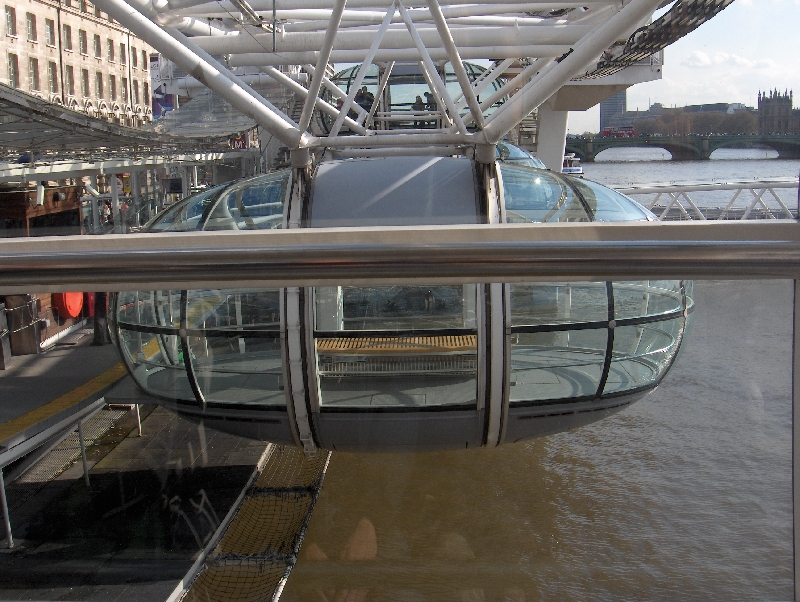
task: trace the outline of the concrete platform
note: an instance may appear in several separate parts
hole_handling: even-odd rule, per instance
[[[56,345],[44,353],[37,355],[14,356],[13,367],[0,372],[0,451],[12,447],[33,433],[62,418],[81,405],[98,399],[125,376],[126,372],[113,345],[91,346],[92,337],[88,334],[72,344]]]

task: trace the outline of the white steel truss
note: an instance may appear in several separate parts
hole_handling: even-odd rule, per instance
[[[497,0],[428,0],[422,4],[399,0],[291,0],[276,5],[274,0],[221,0],[215,3],[198,0],[97,0],[96,5],[142,38],[186,72],[193,81],[205,85],[293,150],[321,148],[452,145],[462,148],[494,144],[570,80],[591,73],[610,60],[609,48],[617,47],[647,26],[655,10],[666,3],[662,0],[588,0],[572,1],[534,0],[516,4]],[[361,107],[355,98],[370,65],[381,64],[381,93],[395,62],[417,63],[435,101],[434,128],[386,129],[393,117],[380,109],[377,96],[371,107]],[[249,86],[254,68],[293,92],[303,105],[294,120]],[[327,78],[326,69],[334,62],[362,63],[353,84],[346,93]],[[517,59],[529,65],[510,82],[480,101],[478,96]],[[498,63],[477,81],[470,81],[463,60],[488,59]],[[705,12],[718,12],[733,0],[686,0],[676,5],[703,5]],[[334,121],[328,135],[313,129],[313,111],[322,111]],[[449,62],[458,84],[458,94],[442,80],[443,63]],[[309,78],[288,77],[281,68],[304,65]],[[233,73],[239,68],[250,68],[250,80]],[[322,89],[331,94],[339,106],[320,98]]]

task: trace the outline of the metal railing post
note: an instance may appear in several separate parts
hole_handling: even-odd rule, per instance
[[[90,486],[88,470],[85,447],[85,443],[83,435],[83,431],[82,426],[83,422],[79,420],[78,427],[78,432],[81,452],[85,484],[88,488]]]
[[[798,312],[798,301],[800,297],[800,280],[794,280],[793,319],[792,370],[792,494],[793,516],[793,563],[794,601],[800,601],[800,557],[798,553],[800,549],[800,399],[800,312]]]
[[[8,550],[14,548],[9,512],[6,495],[5,486],[3,475],[3,469],[0,467],[0,503],[2,503],[3,515],[7,541]]]

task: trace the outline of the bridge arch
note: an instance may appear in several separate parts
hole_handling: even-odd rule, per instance
[[[709,155],[720,148],[729,148],[735,146],[739,146],[745,143],[754,145],[758,148],[768,148],[778,152],[778,158],[785,159],[800,159],[800,136],[796,135],[771,135],[769,136],[715,136],[709,137]]]
[[[647,147],[630,145],[632,146],[617,146],[603,149],[594,155],[594,161],[630,160],[632,154],[626,151],[624,159],[616,155],[615,151],[620,150],[639,152],[642,156],[641,161],[670,161],[674,158],[672,154],[668,149],[658,146],[651,146]]]
[[[660,148],[670,153],[672,160],[696,160],[708,158],[708,145],[704,138],[691,136],[670,137],[650,136],[641,136],[628,138],[582,138],[568,139],[566,145],[566,152],[573,152],[583,161],[591,162],[598,155],[605,150],[612,148],[628,147],[635,148]]]

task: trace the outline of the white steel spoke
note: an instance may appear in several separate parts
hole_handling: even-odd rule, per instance
[[[325,69],[328,63],[340,20],[344,9],[346,0],[335,0],[334,9],[325,35],[316,65],[316,73],[312,76],[311,83],[309,87],[309,94],[305,101],[300,118],[299,128],[301,132],[305,132],[309,127],[316,98],[319,94],[322,83],[322,78],[325,73]]]
[[[505,71],[509,67],[518,59],[506,58],[498,64],[482,73],[472,84],[473,91],[477,99],[481,93],[485,89],[499,78]],[[466,99],[461,96],[461,100],[456,102],[459,110],[466,106]]]
[[[449,57],[450,61],[460,85],[465,98],[472,114],[472,118],[479,128],[483,128],[483,114],[477,102],[470,82],[463,65],[461,58],[453,40],[449,29],[437,0],[429,0],[429,8],[437,27],[438,31]],[[455,116],[459,114],[459,109],[454,107]]]
[[[273,67],[262,67],[263,71],[304,99],[308,98],[309,93],[307,89]],[[321,98],[316,96],[315,103],[315,107],[333,117],[340,115],[340,111],[335,107]],[[366,134],[366,129],[356,122],[346,116],[345,122],[352,130],[360,134]]]
[[[442,106],[443,103],[441,99],[438,95],[438,91],[424,62],[420,61],[418,64],[421,72],[426,81],[429,88],[436,99],[436,109],[439,114],[443,124],[448,128],[453,125],[453,123],[449,116]],[[426,111],[430,111],[429,110],[426,106]]]
[[[347,94],[326,76],[323,74],[322,81],[323,85],[337,98],[343,101],[347,98]],[[362,117],[366,116],[366,111],[358,105],[352,108]],[[316,68],[311,65],[303,65],[307,72],[312,75],[316,74]]]
[[[396,9],[394,1],[386,13],[383,23],[371,45],[366,57],[360,67],[356,77],[351,86],[348,94],[340,110],[340,114],[337,118],[333,125],[329,135],[333,137],[337,135],[358,91],[378,49],[381,41],[395,13]]]
[[[780,206],[785,213],[787,218],[791,219],[794,217],[789,209],[782,199],[775,191],[771,186],[768,190],[776,201]]]
[[[492,159],[492,146],[547,99],[555,98],[560,107],[582,102],[572,87],[567,94],[555,96],[572,78],[587,75],[570,86],[610,86],[603,73],[630,65],[641,48],[648,48],[679,10],[643,29],[663,0],[468,0],[427,0],[409,8],[397,0],[281,0],[202,0],[96,0],[99,7],[149,44],[184,72],[160,67],[166,91],[210,89],[290,149],[321,148],[387,149],[392,146],[420,148],[425,145],[452,146],[480,161]],[[426,111],[409,111],[407,94],[424,78],[431,92]],[[625,57],[607,69],[600,56],[617,42],[628,39],[637,32]],[[365,81],[371,81],[367,70],[378,68],[378,92],[370,104],[356,99]],[[344,63],[358,64],[346,73],[347,84],[330,75],[330,66]],[[704,9],[699,0],[688,0],[689,21],[701,19]],[[641,81],[643,72],[633,69],[612,81]],[[458,93],[443,73],[443,65],[451,64],[459,89]],[[493,60],[491,68],[477,70],[465,61]],[[265,99],[298,110],[293,119]],[[766,191],[753,201],[752,207],[767,210]],[[692,199],[679,197],[673,200],[693,214]],[[769,190],[783,213],[791,212],[773,190]],[[600,98],[603,90],[593,87],[583,99]],[[547,118],[542,117],[541,139],[548,139]],[[515,77],[507,75],[511,65],[525,65]],[[312,119],[315,111],[327,115],[319,124]],[[302,66],[309,75],[307,82],[298,75]],[[294,163],[309,155],[294,153]],[[521,140],[527,140],[528,130],[524,128]]]
[[[650,15],[658,8],[661,0],[631,0],[623,9],[575,45],[574,49],[532,87],[528,84],[507,103],[498,109],[487,121],[483,133],[485,140],[490,143],[498,142],[506,133],[582,70],[603,51],[611,46],[617,39]]]
[[[364,121],[365,125],[370,125],[376,112],[379,107],[395,63],[394,61],[390,61],[386,67],[380,82],[379,87],[372,105],[368,114]]]
[[[450,118],[455,124],[459,132],[466,135],[467,131],[466,127],[447,90],[445,85],[442,81],[430,56],[416,28],[408,15],[404,6],[400,4],[399,9],[408,30],[421,56],[421,60],[424,65],[431,83],[434,86],[438,96],[443,100],[449,113]]]
[[[97,0],[96,6],[111,16],[142,39],[155,47],[168,58],[190,72],[200,72],[206,85],[244,114],[249,116],[273,135],[288,145],[297,145],[300,139],[300,131],[275,107],[264,98],[257,98],[229,72],[219,64],[214,65],[203,59],[135,9],[121,0]]]
[[[481,110],[486,110],[505,96],[509,95],[521,87],[527,82],[533,84],[547,72],[553,65],[554,57],[537,59],[524,69],[515,77],[502,86],[488,97],[481,104]]]

